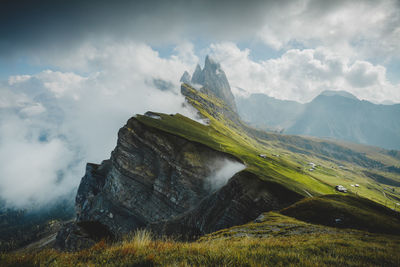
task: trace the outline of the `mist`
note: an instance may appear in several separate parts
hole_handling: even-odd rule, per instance
[[[212,191],[215,191],[219,189],[225,185],[232,176],[244,169],[247,167],[244,164],[234,161],[227,159],[220,159],[215,162],[210,168],[212,171],[212,173],[207,179]]]
[[[69,195],[75,191],[84,173],[86,162],[98,163],[109,156],[116,144],[118,130],[125,124],[128,119],[138,113],[144,113],[149,110],[167,113],[179,113],[196,119],[196,112],[184,105],[185,99],[180,93],[179,77],[184,70],[193,68],[190,64],[182,60],[177,56],[167,59],[162,59],[149,46],[132,44],[108,47],[89,60],[80,58],[91,70],[96,64],[96,71],[90,72],[84,75],[77,72],[65,72],[48,70],[32,75],[12,76],[8,81],[0,83],[0,197],[8,207],[23,208],[40,207],[56,202],[59,198]],[[151,81],[156,78],[172,84],[169,91],[158,90]]]

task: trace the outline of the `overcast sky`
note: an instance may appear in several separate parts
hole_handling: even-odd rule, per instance
[[[173,113],[180,112],[193,117],[193,112],[182,107],[183,99],[179,92],[179,79],[184,70],[193,71],[197,63],[202,63],[207,53],[221,63],[236,96],[254,93],[263,93],[278,98],[307,102],[324,90],[347,90],[359,98],[375,102],[400,102],[400,1],[319,1],[313,0],[287,1],[117,1],[18,1],[2,1],[0,11],[0,196],[15,206],[25,206],[34,203],[46,203],[76,188],[84,171],[86,161],[97,162],[107,158],[115,145],[117,131],[131,115],[151,110]],[[161,91],[155,88],[154,79],[165,80],[173,91]]]

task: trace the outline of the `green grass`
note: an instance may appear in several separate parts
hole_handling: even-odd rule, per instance
[[[259,176],[260,179],[274,181],[304,196],[310,196],[305,191],[314,196],[337,193],[334,189],[335,185],[342,184],[351,192],[392,208],[396,208],[396,197],[400,199],[400,187],[396,187],[394,192],[382,193],[385,186],[368,177],[362,172],[367,169],[349,161],[340,161],[329,156],[335,152],[328,152],[327,156],[321,152],[326,151],[325,145],[338,146],[343,153],[355,154],[355,159],[360,156],[366,159],[381,160],[382,164],[389,164],[400,165],[400,161],[393,157],[389,156],[385,150],[359,145],[340,146],[348,144],[343,143],[323,141],[313,138],[308,138],[271,134],[255,130],[241,123],[239,118],[230,112],[229,108],[219,99],[200,92],[187,85],[183,85],[194,97],[187,99],[198,111],[201,115],[210,121],[210,125],[207,126],[194,121],[179,114],[173,115],[160,114],[161,120],[138,115],[137,119],[147,125],[185,138],[189,140],[201,143],[220,151],[228,153],[242,160],[246,165],[248,170]],[[318,166],[313,172],[309,171],[308,162],[315,162]],[[382,173],[394,180],[400,180],[399,174]],[[286,148],[298,146],[298,151],[304,151],[304,153],[295,153]],[[267,159],[260,158],[257,154],[267,154]],[[355,183],[359,184],[360,188],[350,187]],[[279,157],[273,156],[279,153]],[[339,168],[341,164],[345,168]]]
[[[45,250],[38,253],[28,253],[0,254],[0,261],[2,266],[400,266],[400,238],[396,236],[379,235],[353,230],[338,229],[309,224],[275,213],[264,213],[264,220],[230,228],[208,235],[196,242],[179,242],[167,239],[151,240],[151,234],[145,231],[138,232],[122,241],[114,244],[107,244],[103,240],[90,249],[77,252],[60,252],[53,250]]]
[[[323,196],[304,199],[281,211],[282,214],[293,217],[306,222],[342,228],[350,228],[363,230],[378,233],[395,234],[400,235],[400,214],[391,210],[386,207],[367,199],[361,197],[348,195],[326,195]],[[341,219],[337,223],[335,219]]]
[[[260,144],[244,132],[234,128],[229,127],[225,124],[209,115],[211,123],[209,127],[189,119],[179,114],[173,115],[168,115],[159,113],[161,120],[155,119],[145,116],[138,115],[136,119],[147,125],[185,138],[189,140],[201,143],[220,151],[231,154],[244,162],[247,166],[248,170],[256,174],[262,179],[275,181],[303,195],[305,189],[316,194],[334,193],[333,189],[327,185],[307,175],[301,173],[296,170],[296,166],[284,159],[276,159],[272,157],[265,159],[258,157],[259,154],[265,153],[268,149]]]

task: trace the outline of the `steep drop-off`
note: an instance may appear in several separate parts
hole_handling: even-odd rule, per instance
[[[72,250],[92,245],[91,240],[103,238],[118,238],[131,231],[151,225],[152,229],[156,234],[183,235],[182,230],[186,229],[184,237],[189,238],[227,227],[247,222],[257,217],[261,212],[279,208],[293,203],[302,197],[287,190],[284,201],[276,194],[280,191],[270,192],[278,187],[261,180],[253,174],[246,172],[237,173],[227,185],[221,184],[222,188],[218,188],[213,178],[227,161],[245,167],[237,158],[204,145],[148,126],[133,117],[119,131],[117,145],[110,158],[99,165],[89,163],[78,190],[76,201],[77,218],[75,223],[67,225],[59,234],[57,241],[58,247]],[[183,226],[165,232],[165,224]],[[155,113],[148,112],[147,116],[153,120],[162,119]],[[228,173],[229,177],[224,177],[226,182],[234,173]],[[293,198],[287,198],[287,193],[292,194]]]

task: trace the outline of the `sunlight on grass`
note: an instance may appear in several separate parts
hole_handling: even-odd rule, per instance
[[[0,254],[0,261],[2,266],[292,266],[319,266],[323,265],[340,266],[398,266],[400,262],[400,256],[398,252],[400,248],[400,237],[382,236],[353,231],[340,230],[343,232],[328,233],[318,232],[313,234],[284,236],[280,234],[270,237],[256,237],[246,236],[238,238],[225,237],[222,231],[211,239],[206,238],[202,241],[194,242],[179,242],[162,239],[151,240],[149,232],[141,231],[133,234],[131,241],[125,240],[113,245],[107,245],[103,240],[90,249],[77,252],[58,252],[54,250],[46,250],[36,253],[16,254]],[[277,218],[276,223],[295,223],[292,219],[288,220]],[[257,231],[255,223],[241,228],[253,228],[252,232]],[[266,223],[265,227],[279,225]]]
[[[143,229],[139,229],[129,234],[124,237],[123,242],[123,243],[127,244],[128,243],[132,244],[136,246],[147,246],[152,240],[152,234],[149,230]]]

